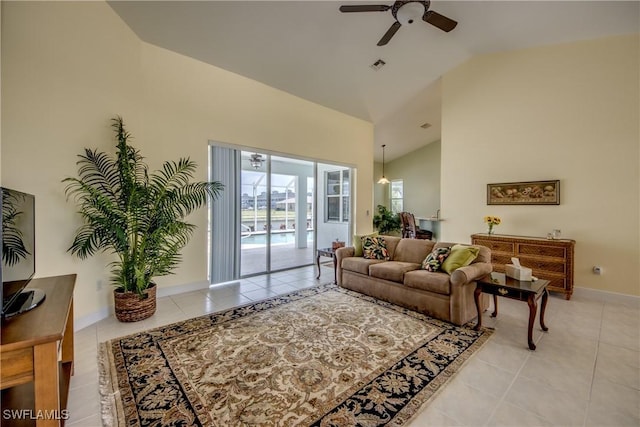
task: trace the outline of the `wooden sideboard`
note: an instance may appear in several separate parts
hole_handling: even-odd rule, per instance
[[[548,290],[564,293],[566,300],[570,299],[573,292],[574,278],[574,253],[575,241],[568,239],[558,239],[550,240],[545,238],[505,235],[473,234],[471,237],[472,243],[489,247],[492,252],[492,262],[494,271],[505,273],[505,264],[511,263],[511,257],[518,257],[522,266],[532,268],[534,276],[551,281]]]
[[[34,425],[38,427],[62,426],[68,414],[66,408],[70,378],[73,372],[74,349],[73,306],[73,291],[75,284],[76,274],[70,275],[33,279],[27,288],[38,288],[46,292],[46,298],[38,307],[9,319],[3,319],[1,327],[0,361],[1,417],[0,423],[3,427],[13,425]]]

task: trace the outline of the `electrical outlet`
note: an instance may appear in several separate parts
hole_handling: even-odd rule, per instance
[[[594,266],[593,269],[593,273],[597,275],[599,275],[603,274],[603,268],[599,266]]]
[[[103,285],[103,281],[102,279],[98,279],[96,283],[97,289],[97,290],[101,290]]]

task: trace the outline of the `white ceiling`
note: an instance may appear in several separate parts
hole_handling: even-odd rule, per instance
[[[403,25],[387,45],[380,47],[375,45],[394,21],[391,12],[340,13],[338,9],[341,4],[392,4],[392,1],[236,1],[109,1],[111,6],[142,40],[220,67],[325,106],[374,123],[376,160],[381,160],[380,144],[386,144],[386,160],[394,159],[440,138],[440,76],[477,54],[640,32],[640,1],[432,1],[430,9],[459,22],[458,26],[448,34],[420,20],[411,25]],[[379,58],[387,64],[377,72],[369,68]],[[419,127],[426,121],[432,125],[427,131]]]

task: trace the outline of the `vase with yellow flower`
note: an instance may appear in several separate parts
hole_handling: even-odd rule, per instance
[[[487,233],[489,234],[493,234],[493,227],[500,224],[501,223],[501,219],[499,217],[495,216],[485,216],[484,218],[484,222],[487,223],[488,229]]]

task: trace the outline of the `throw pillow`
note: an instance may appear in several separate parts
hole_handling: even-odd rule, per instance
[[[451,253],[443,263],[441,269],[451,275],[458,268],[469,265],[479,254],[479,248],[471,246],[461,245],[454,245],[451,249]]]
[[[355,250],[354,256],[357,257],[362,257],[363,253],[362,238],[367,237],[377,237],[379,232],[375,232],[370,234],[364,235],[354,235],[353,241],[353,245]]]
[[[433,250],[425,259],[422,263],[421,268],[428,271],[433,272],[438,271],[441,267],[443,262],[447,259],[451,252],[451,247],[441,247]]]
[[[383,237],[376,237],[366,236],[362,238],[363,254],[365,259],[370,259],[389,260],[389,254],[386,245],[386,243]]]

